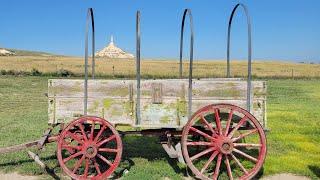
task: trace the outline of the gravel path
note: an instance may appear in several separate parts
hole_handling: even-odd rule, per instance
[[[310,180],[310,178],[302,176],[299,176],[287,173],[282,173],[284,174],[278,174],[266,177],[263,177],[262,180]]]
[[[31,176],[21,175],[15,172],[16,173],[7,173],[9,174],[0,173],[0,179],[3,180],[35,180],[40,179],[36,176]]]

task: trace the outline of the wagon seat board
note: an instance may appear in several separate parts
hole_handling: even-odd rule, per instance
[[[140,100],[141,114],[141,123],[136,125],[136,116],[135,112],[136,106],[136,80],[96,80],[88,80],[88,115],[98,116],[103,118],[114,124],[119,124],[130,125],[134,127],[157,128],[181,128],[187,123],[188,117],[188,79],[141,80],[141,96]],[[68,123],[74,119],[83,115],[84,101],[84,80],[70,79],[48,79],[48,104],[49,124]],[[205,106],[210,104],[223,103],[227,103],[246,108],[246,101],[247,83],[245,80],[233,78],[220,78],[218,79],[194,79],[192,93],[192,113]],[[251,108],[251,112],[259,121],[265,129],[267,124],[266,113],[266,81],[252,81]]]

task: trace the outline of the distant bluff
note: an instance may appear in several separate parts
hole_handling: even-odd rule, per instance
[[[96,57],[104,57],[111,58],[126,59],[130,59],[134,58],[134,55],[126,52],[116,46],[113,40],[113,36],[111,36],[111,39],[109,44],[101,50],[97,52],[96,53]]]

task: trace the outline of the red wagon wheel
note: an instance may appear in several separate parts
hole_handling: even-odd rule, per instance
[[[104,179],[109,177],[115,170],[120,163],[122,152],[122,141],[116,129],[107,121],[101,118],[88,116],[89,117],[82,117],[71,122],[61,133],[58,142],[57,151],[57,155],[59,163],[64,172],[74,179]]]
[[[266,138],[263,130],[256,118],[247,111],[239,107],[228,104],[216,104],[214,105],[209,105],[197,111],[188,122],[184,128],[182,136],[182,146],[183,154],[188,166],[196,176],[197,178],[206,179],[216,179],[225,177],[231,179],[249,179],[255,176],[262,166],[266,155]]]

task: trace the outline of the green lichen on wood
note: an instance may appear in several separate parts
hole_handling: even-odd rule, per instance
[[[113,99],[107,98],[108,99],[104,99],[103,102],[103,106],[105,109],[109,109],[113,103]]]
[[[186,116],[187,114],[187,102],[182,100],[183,101],[178,100],[177,105],[178,115],[181,116]]]
[[[144,96],[151,96],[151,91],[149,90],[141,90],[141,95]]]
[[[170,121],[170,116],[162,116],[160,120],[161,123],[164,124],[168,124]]]
[[[126,114],[131,115],[133,114],[133,102],[129,101],[125,101],[123,104],[124,109]]]
[[[127,96],[129,95],[129,91],[128,87],[118,87],[110,89],[110,95],[113,96],[120,96],[124,97],[122,96]]]
[[[229,88],[227,89],[220,89],[210,90],[203,93],[205,93],[204,95],[208,97],[230,97],[237,98],[241,97],[241,93],[240,90],[233,88]]]
[[[98,111],[99,105],[99,101],[97,100],[93,102],[93,104],[88,110],[89,113],[94,113]]]
[[[267,91],[266,93],[265,89],[258,88],[254,88],[254,93],[253,91],[254,96],[266,96],[267,95]]]
[[[111,112],[111,116],[122,116],[123,114],[123,109],[116,108],[112,108],[110,114]]]

